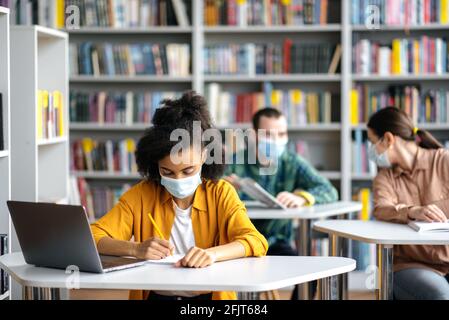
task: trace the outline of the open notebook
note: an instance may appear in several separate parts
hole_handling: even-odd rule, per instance
[[[449,232],[449,222],[441,223],[443,222],[421,222],[413,221],[408,224],[412,229],[413,229],[418,232]]]
[[[169,256],[168,257],[163,259],[157,260],[148,260],[145,262],[149,263],[166,264],[173,264],[177,262],[182,259],[185,255],[179,254],[175,255]]]

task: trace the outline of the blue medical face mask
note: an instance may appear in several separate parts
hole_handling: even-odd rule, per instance
[[[199,185],[202,183],[201,176],[201,169],[199,172],[192,176],[186,178],[180,179],[174,179],[166,177],[161,175],[161,185],[163,185],[169,193],[173,195],[175,198],[182,199],[186,198],[194,194]]]
[[[378,167],[383,168],[391,168],[391,164],[388,157],[387,150],[386,150],[381,154],[378,153],[376,147],[377,142],[376,144],[370,144],[369,148],[368,149],[368,154],[369,160],[373,161]]]
[[[270,159],[276,160],[281,157],[281,156],[285,151],[288,143],[288,139],[287,139],[280,141],[275,141],[275,140],[259,138],[258,143],[258,150],[265,158]]]

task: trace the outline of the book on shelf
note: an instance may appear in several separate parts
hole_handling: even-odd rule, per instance
[[[189,26],[191,18],[191,1],[175,0],[66,0],[66,7],[75,5],[80,9],[80,27],[98,27],[121,28],[141,28],[159,26]]]
[[[0,0],[0,7],[4,7],[9,8],[11,7],[11,0]]]
[[[375,246],[364,242],[352,241],[352,258],[357,260],[357,270],[365,271],[368,267],[372,265],[376,265],[375,260],[376,255],[375,252]],[[363,221],[374,220],[371,213],[373,208],[373,197],[371,189],[363,187],[359,188],[354,186],[353,191],[353,197],[352,197],[354,201],[360,201],[362,204],[362,210],[358,213],[356,218]]]
[[[191,0],[10,0],[2,0],[3,5],[11,8],[13,17],[12,22],[19,25],[40,25],[48,27],[62,29],[66,27],[70,29],[82,27],[139,28],[143,28],[157,26],[180,26],[185,27],[190,25],[191,15]],[[66,19],[79,11],[79,25],[71,26],[66,26]]]
[[[444,232],[449,232],[449,222],[431,222],[413,221],[408,222],[408,226],[417,232],[427,233]]]
[[[97,220],[112,209],[119,199],[131,186],[130,184],[125,184],[121,186],[106,186],[91,184],[87,182],[85,178],[77,178],[77,184],[76,182],[77,191],[80,196],[80,203],[85,209],[88,217],[91,222],[93,222]]]
[[[391,43],[386,45],[376,41],[371,41],[367,39],[361,39],[356,42],[353,48],[353,73],[363,75],[400,75],[411,74],[415,75],[426,74],[443,74],[449,72],[449,48],[445,39],[438,37],[430,37],[426,35],[417,38],[394,38]]]
[[[206,26],[215,26],[220,25],[245,27],[246,26],[277,26],[282,25],[289,26],[314,24],[315,25],[324,25],[328,23],[337,22],[339,12],[338,1],[332,0],[293,0],[289,1],[281,0],[274,0],[270,1],[262,0],[249,0],[245,1],[233,0],[221,1],[223,0],[205,0],[204,7],[204,22]]]
[[[65,108],[63,94],[59,91],[50,92],[46,90],[38,90],[37,97],[37,139],[49,139],[57,137],[63,137],[65,134],[65,118],[64,113]]]
[[[65,5],[64,7],[65,0],[10,0],[11,16],[11,23],[18,25],[39,25],[47,27],[61,29],[65,27]]]
[[[369,160],[368,153],[370,142],[368,141],[366,131],[359,129],[355,129],[352,133],[353,137],[352,142],[352,172],[355,174],[368,174],[374,177],[377,173],[377,167],[373,162]]]
[[[236,44],[232,43],[222,44],[214,44],[206,45],[204,49],[204,73],[207,75],[245,75],[252,76],[262,74],[327,74],[331,72],[339,72],[341,49],[338,45],[327,43],[295,43],[289,39],[285,39],[282,44],[272,43],[263,44],[257,43]]]
[[[327,238],[323,238],[313,239],[312,237],[311,242],[311,256],[328,256],[329,254],[329,239]]]
[[[263,92],[234,93],[228,92],[223,90],[221,85],[217,83],[212,83],[207,86],[206,91],[206,97],[208,101],[211,115],[217,125],[228,125],[231,123],[250,123],[254,113],[263,108],[269,106],[277,109],[283,112],[288,120],[289,125],[329,124],[339,122],[339,96],[328,91],[318,92],[310,92],[299,89],[281,90],[273,88],[272,83],[265,83]]]
[[[70,165],[72,171],[103,172],[129,174],[137,173],[137,167],[135,159],[136,141],[130,138],[117,141],[108,140],[102,141],[94,140],[90,138],[85,138],[80,140],[76,140],[71,143],[71,161]]]
[[[142,75],[164,75],[185,77],[190,75],[190,45],[173,43],[167,44],[144,43],[128,44],[96,43],[88,42],[77,44],[72,43],[69,47],[70,57],[70,71],[72,75],[110,76],[121,75],[131,76]]]
[[[376,12],[379,14],[378,21],[381,25],[394,26],[405,26],[403,27],[424,25],[433,23],[438,24],[449,24],[449,0],[360,0],[351,0],[351,20],[353,25],[363,25],[367,22],[372,24],[373,11],[366,7],[369,5],[376,6]]]
[[[3,111],[4,113],[3,102],[3,96],[1,92],[0,95],[0,151],[4,150],[5,149],[4,132],[4,118]]]
[[[379,110],[388,106],[393,106],[405,111],[410,116],[414,123],[430,123],[449,124],[449,90],[441,88],[430,89],[425,91],[418,85],[390,86],[385,90],[372,89],[369,85],[363,84],[357,84],[353,89],[351,95],[351,122],[354,126],[360,123],[366,123],[372,114]]]
[[[2,269],[0,267],[0,295],[2,295],[9,291],[9,277],[7,273]],[[0,256],[4,255],[9,253],[8,246],[8,235],[6,234],[0,234]]]
[[[131,125],[139,123],[149,124],[154,113],[164,99],[172,99],[180,96],[181,92],[135,92],[131,91],[125,92],[111,92],[101,91],[92,93],[76,91],[72,90],[70,94],[70,121],[73,123],[96,123],[100,125],[105,124],[116,124]]]

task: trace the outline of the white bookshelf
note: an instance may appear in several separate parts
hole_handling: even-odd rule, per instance
[[[13,26],[11,30],[11,68],[12,142],[14,146],[11,156],[12,160],[12,196],[14,200],[37,202],[66,202],[68,197],[69,172],[68,109],[68,38],[66,33],[38,26]],[[60,91],[63,95],[65,136],[48,139],[37,139],[37,90]],[[13,240],[13,252],[20,249],[18,242]]]
[[[70,76],[70,83],[140,83],[159,83],[163,82],[167,83],[184,82],[190,82],[194,79],[191,77],[184,77],[162,76]]]
[[[335,32],[341,32],[341,24],[328,24],[326,25],[311,25],[289,26],[249,26],[245,27],[233,26],[205,26],[203,31],[207,34],[212,33],[302,33]]]
[[[11,251],[11,222],[9,212],[5,201],[11,200],[11,159],[10,155],[11,145],[10,141],[11,137],[10,132],[11,125],[10,106],[10,35],[9,10],[0,6],[0,9],[0,91],[2,98],[2,108],[3,128],[4,150],[0,150],[0,234],[4,234],[8,236],[8,250]],[[9,291],[0,296],[0,301],[9,299]]]
[[[38,26],[12,26],[11,31],[11,100],[12,112],[11,117],[12,123],[11,128],[13,149],[11,153],[12,167],[12,199],[20,201],[66,203],[68,198],[69,174],[69,144],[68,137],[69,133],[68,108],[68,37],[66,33]],[[60,91],[63,96],[65,136],[48,139],[37,139],[37,90]],[[21,299],[21,287],[13,281],[12,292],[12,298]],[[21,250],[14,230],[13,229],[12,246],[12,252]]]

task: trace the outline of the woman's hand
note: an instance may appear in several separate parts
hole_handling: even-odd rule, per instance
[[[288,208],[298,208],[303,206],[306,204],[306,200],[302,197],[289,192],[282,192],[278,194],[276,198],[280,203],[284,205]]]
[[[174,247],[169,241],[154,237],[147,240],[136,245],[133,256],[139,259],[152,260],[158,260],[163,259],[172,254]]]
[[[211,251],[206,250],[196,247],[192,247],[189,251],[184,258],[178,261],[175,265],[175,267],[201,268],[209,266],[216,262],[216,258],[215,254]]]
[[[435,205],[428,205],[426,206],[419,206],[410,208],[409,211],[408,215],[409,219],[420,221],[429,222],[446,222],[447,218],[443,211],[437,206]]]

